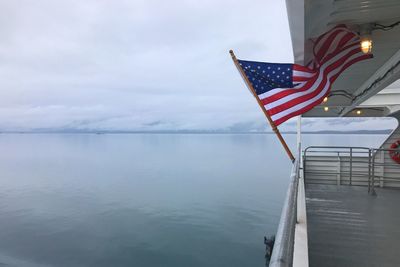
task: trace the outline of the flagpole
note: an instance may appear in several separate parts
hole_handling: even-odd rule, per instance
[[[248,79],[248,78],[241,67],[240,66],[238,61],[232,49],[229,52],[231,56],[234,63],[249,89],[253,95],[256,99],[260,107],[264,113],[268,120],[273,130],[277,136],[285,150],[292,162],[294,162],[295,159],[292,153],[287,144],[283,138],[279,130],[268,113],[257,94],[252,85]]]

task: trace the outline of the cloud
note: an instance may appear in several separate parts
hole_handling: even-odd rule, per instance
[[[344,131],[359,130],[380,130],[393,129],[397,127],[397,120],[389,117],[383,118],[302,118],[302,131],[319,131],[326,130]]]
[[[0,5],[0,32],[2,39],[0,46],[0,81],[3,88],[0,92],[0,129],[11,129],[59,128],[64,127],[114,129],[133,129],[171,127],[178,129],[190,128],[194,129],[223,128],[244,122],[255,121],[261,117],[229,58],[228,49],[235,48],[237,53],[247,58],[270,59],[274,61],[291,61],[292,57],[284,2],[255,0],[250,3],[225,1],[143,1],[40,1],[3,1]],[[269,11],[274,17],[264,15],[267,7]]]
[[[292,62],[293,58],[285,5],[284,1],[260,0],[242,1],[182,0],[160,1],[153,0],[117,1],[40,0],[36,1],[16,0],[0,2],[0,84],[0,130],[62,129],[115,130],[196,130],[219,129],[254,130],[267,129],[263,116],[254,100],[246,89],[229,56],[228,49],[234,49],[240,58],[274,62]],[[289,128],[293,125],[289,123],[285,127]]]

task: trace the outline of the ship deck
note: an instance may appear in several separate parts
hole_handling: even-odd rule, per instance
[[[367,187],[351,186],[344,186],[313,184],[306,184],[306,196],[308,231],[309,261],[311,266],[400,266],[400,254],[398,250],[400,239],[400,189],[376,189],[377,196],[373,196],[367,193]]]

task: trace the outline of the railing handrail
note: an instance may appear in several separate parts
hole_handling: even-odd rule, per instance
[[[309,146],[304,150],[306,151],[312,148],[332,148],[339,149],[337,148],[342,149],[351,149],[349,148],[356,149],[370,149],[369,147],[355,146]]]
[[[293,260],[294,244],[295,232],[295,228],[297,220],[297,196],[300,165],[301,157],[301,153],[300,148],[298,154],[292,167],[290,182],[286,195],[277,232],[269,266],[276,267],[287,267],[292,266]]]
[[[346,146],[309,146],[303,151],[306,152],[330,152],[334,153],[341,152],[347,152],[342,150],[340,151],[308,151],[311,149],[316,148],[337,149],[360,149],[376,151],[391,151],[394,149],[386,148],[374,148],[364,147]],[[363,152],[359,152],[360,151],[356,152],[353,153],[365,153]],[[364,152],[366,153],[368,153],[368,152]]]

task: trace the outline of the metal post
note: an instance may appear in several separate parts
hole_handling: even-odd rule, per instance
[[[368,193],[370,193],[371,189],[371,149],[368,149]]]
[[[338,160],[337,171],[337,185],[340,186],[341,184],[341,167],[340,152],[337,152],[337,158],[338,156],[337,162]]]
[[[350,147],[350,171],[349,184],[352,185],[352,147]]]
[[[375,185],[375,158],[372,153],[372,190],[371,194],[374,196],[376,196]]]
[[[301,152],[300,147],[301,149],[301,116],[300,114],[297,118],[297,150]]]
[[[305,149],[303,153],[304,153],[303,156],[303,172],[304,186],[306,183],[306,167],[307,155],[306,157],[307,150]],[[301,150],[300,153],[301,155]]]
[[[380,186],[382,189],[384,185],[384,181],[385,165],[385,161],[384,163],[385,157],[384,150],[381,150],[381,167],[380,182]]]

